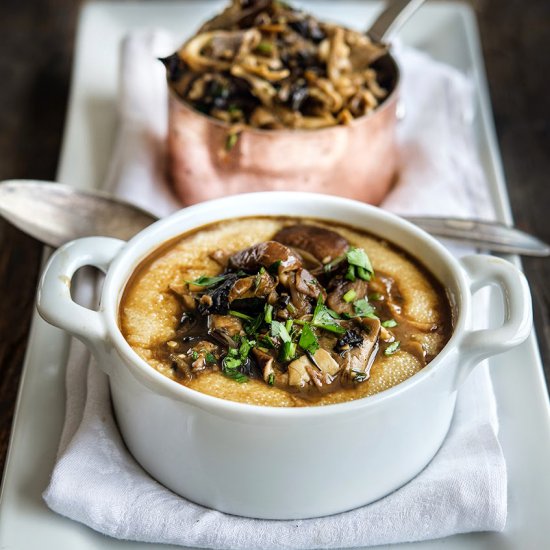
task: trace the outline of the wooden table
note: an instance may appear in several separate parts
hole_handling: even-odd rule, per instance
[[[545,0],[529,0],[521,3],[510,0],[470,0],[478,16],[497,131],[516,225],[550,243],[550,96],[547,85],[550,73],[550,4]],[[71,0],[36,0],[32,2],[1,2],[0,7],[0,35],[3,41],[0,56],[0,180],[18,178],[54,180],[60,148],[69,89],[73,48],[79,3]],[[42,245],[0,220],[0,390],[0,471],[3,469],[33,307]],[[525,259],[524,266],[533,294],[536,328],[547,380],[550,376],[550,259]]]

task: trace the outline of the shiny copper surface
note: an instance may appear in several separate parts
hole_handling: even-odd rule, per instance
[[[395,139],[396,111],[398,96],[398,69],[391,56],[387,56],[394,72],[394,87],[388,98],[373,112],[346,125],[314,130],[260,130],[246,127],[240,134],[234,146],[228,150],[226,146],[229,126],[194,110],[171,92],[169,103],[169,175],[177,194],[185,205],[213,198],[244,192],[272,190],[296,190],[339,195],[364,201],[373,204],[379,204],[391,187],[395,179],[397,166],[397,155]]]

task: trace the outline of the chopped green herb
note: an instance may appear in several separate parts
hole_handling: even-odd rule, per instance
[[[374,274],[374,271],[371,263],[365,251],[361,248],[357,248],[351,247],[346,254],[347,260],[350,266],[357,266],[357,275],[361,278],[365,280],[370,280]]]
[[[262,279],[262,275],[265,273],[265,268],[263,267],[262,266],[257,274],[256,274],[254,286],[254,291],[255,293],[258,289]]]
[[[271,339],[269,335],[264,335],[259,337],[259,341],[263,343],[266,347],[271,349],[275,348],[275,344],[274,343]]]
[[[227,377],[239,383],[241,383],[248,382],[249,378],[248,377],[237,370],[223,370],[223,374]]]
[[[288,319],[285,323],[285,327],[286,329],[290,336],[292,329],[293,325],[293,321],[292,319]]]
[[[341,263],[346,259],[346,255],[344,253],[343,255],[339,256],[330,262],[324,265],[323,268],[324,272],[326,273],[330,271]]]
[[[243,113],[242,109],[236,105],[229,105],[228,109],[227,107],[227,112],[230,114],[232,119],[238,119]]]
[[[210,277],[206,276],[202,276],[192,281],[186,281],[186,283],[196,285],[196,286],[207,287],[213,286],[217,284],[225,279],[224,274],[219,276]]]
[[[287,362],[294,358],[296,351],[296,344],[290,341],[284,341],[284,342],[280,350],[278,359],[282,362]]]
[[[357,383],[363,382],[369,378],[368,374],[362,371],[352,369],[352,371],[355,375],[353,378],[354,382],[359,382]]]
[[[236,317],[240,318],[247,321],[255,321],[255,318],[246,314],[240,312],[235,310],[229,310],[229,314]]]
[[[363,298],[363,299],[359,300],[354,303],[354,308],[356,315],[360,317],[364,317],[377,318],[375,312],[375,308],[367,300]]]
[[[271,324],[272,320],[273,306],[270,304],[266,303],[264,311],[264,319],[267,324]]]
[[[398,323],[393,319],[389,319],[381,323],[382,326],[386,328],[392,328],[396,326],[397,326]]]
[[[346,330],[334,321],[338,317],[336,313],[325,306],[321,296],[319,296],[311,322],[313,326],[320,328],[339,334],[344,334]]]
[[[217,363],[217,359],[216,358],[212,353],[208,352],[205,357],[206,358],[206,362],[209,363],[213,364]]]
[[[347,303],[349,303],[353,301],[356,297],[356,291],[353,289],[348,290],[343,296],[343,300]]]
[[[317,338],[310,325],[307,323],[303,326],[299,342],[299,346],[306,351],[314,355],[319,348],[319,343]]]
[[[271,54],[273,49],[273,47],[271,43],[266,41],[261,41],[258,45],[256,49],[259,52],[263,54]]]
[[[377,301],[382,299],[383,297],[380,293],[376,292],[375,293],[371,293],[368,297],[369,300],[372,301]]]
[[[225,373],[225,371],[236,370],[240,365],[241,367],[241,359],[237,357],[233,357],[228,354],[224,358],[222,362],[222,368]]]
[[[351,265],[349,265],[346,273],[345,278],[350,281],[353,282],[356,280],[355,270],[355,266]]]
[[[253,320],[255,321],[248,321],[245,326],[245,332],[249,335],[255,335],[258,331],[264,319],[264,315],[261,313]]]
[[[197,361],[199,357],[198,351],[192,350],[191,357],[193,361]]]
[[[399,341],[395,341],[390,344],[387,347],[384,351],[384,355],[388,356],[393,354],[394,353],[398,350],[400,346],[400,342]]]
[[[292,341],[290,336],[285,326],[281,322],[273,320],[271,324],[271,335],[274,337],[278,337],[285,343],[291,343]]]
[[[222,363],[222,371],[225,376],[234,380],[239,383],[248,382],[248,377],[241,373],[238,369],[242,364],[241,359],[233,356],[236,350],[229,350],[228,355],[223,358]]]
[[[241,360],[245,360],[248,356],[250,352],[250,351],[255,343],[255,341],[251,340],[246,339],[248,338],[243,337],[241,340],[241,344],[239,348],[239,355],[241,359]]]
[[[276,273],[277,272],[279,267],[282,263],[282,260],[277,260],[271,264],[268,268],[268,272],[272,273]]]
[[[268,377],[268,384],[271,386],[273,386],[275,381],[275,377],[274,373],[271,373]]]
[[[231,151],[237,143],[239,135],[238,133],[229,133],[227,136],[226,140],[225,147],[227,151]]]
[[[371,273],[365,269],[361,267],[356,267],[357,276],[361,279],[366,281],[370,281],[372,277]]]
[[[297,312],[296,308],[295,307],[292,303],[288,303],[286,307],[286,308],[289,312],[291,315],[295,315]]]

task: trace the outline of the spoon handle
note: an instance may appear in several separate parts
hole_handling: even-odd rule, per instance
[[[127,240],[142,229],[153,223],[157,218],[149,213],[106,193],[90,190],[84,190],[66,185],[49,182],[26,180],[0,181],[0,215],[26,233],[51,246],[56,247],[76,238],[99,235]],[[550,246],[542,241],[519,230],[496,222],[485,222],[477,220],[427,217],[406,218],[432,235],[453,239],[493,251],[534,256],[550,256]]]
[[[407,217],[408,220],[431,234],[439,237],[448,238],[466,243],[471,244],[497,252],[544,257],[550,255],[550,246],[537,238],[515,228],[496,222],[491,222],[471,219],[424,217]]]
[[[392,0],[376,19],[366,33],[373,42],[380,43],[391,43],[393,38],[402,26],[424,2],[424,0]]]

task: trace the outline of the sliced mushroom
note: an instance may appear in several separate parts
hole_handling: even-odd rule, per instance
[[[362,341],[359,345],[353,347],[348,351],[340,355],[338,361],[343,373],[345,377],[353,380],[357,378],[363,380],[368,378],[373,363],[379,348],[378,339],[379,341],[380,323],[379,319],[369,318],[361,318],[359,322],[360,330]]]
[[[205,340],[201,340],[187,352],[192,358],[191,371],[195,374],[204,370],[208,367],[207,354],[213,354],[218,351],[218,347],[214,344]],[[192,357],[196,356],[196,358]]]
[[[223,346],[227,348],[235,348],[237,345],[233,338],[234,335],[242,333],[242,325],[236,317],[225,315],[208,315],[208,333],[210,337]]]
[[[328,351],[320,348],[312,356],[313,361],[306,354],[293,361],[288,365],[288,371],[289,377],[288,382],[290,386],[299,387],[303,387],[309,383],[313,383],[319,387],[319,383],[323,384],[330,383],[333,377],[341,368],[337,361],[331,355]]]
[[[276,233],[273,239],[287,246],[294,247],[310,253],[319,261],[323,263],[327,263],[337,258],[345,253],[350,246],[346,239],[336,232],[323,227],[305,224],[298,224],[285,227]]]
[[[208,317],[208,326],[209,330],[216,331],[224,331],[228,336],[233,337],[238,334],[242,334],[243,327],[241,321],[236,317],[232,315],[219,315],[213,314]]]
[[[232,269],[240,269],[249,272],[256,272],[262,267],[267,269],[279,262],[278,270],[279,274],[297,269],[301,267],[301,261],[293,254],[289,248],[278,242],[274,241],[266,241],[240,251],[236,253],[229,258],[229,267]]]
[[[298,269],[296,272],[295,282],[295,286],[298,291],[303,294],[309,297],[314,298],[318,298],[319,295],[322,295],[325,299],[325,294],[324,290],[317,280],[310,272],[305,269]]]
[[[329,308],[341,315],[345,313],[350,314],[354,313],[353,301],[363,299],[367,295],[368,287],[368,283],[361,279],[357,279],[354,281],[348,281],[341,277],[335,277],[331,282],[331,290],[328,295],[326,302]],[[352,291],[355,293],[352,301],[348,302],[344,301],[344,295]]]
[[[252,352],[260,369],[262,373],[263,380],[267,383],[269,383],[271,375],[275,376],[275,371],[273,366],[274,358],[270,355],[257,348],[253,348]]]
[[[230,303],[236,300],[240,300],[259,297],[264,298],[268,297],[275,289],[277,285],[277,281],[269,273],[265,272],[252,276],[238,279],[233,286],[229,294],[229,301]]]
[[[289,374],[288,382],[290,386],[299,387],[303,387],[308,384],[311,380],[310,376],[306,369],[307,366],[312,366],[311,363],[306,355],[304,355],[291,362],[288,366],[288,376]]]

